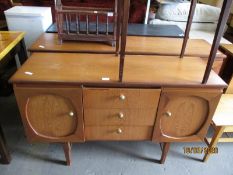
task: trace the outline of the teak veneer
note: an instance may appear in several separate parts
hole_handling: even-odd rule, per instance
[[[144,54],[153,55],[162,55],[179,56],[181,47],[182,47],[182,43],[183,39],[181,38],[177,38],[157,37],[148,37],[132,36],[128,36],[127,39],[126,50],[126,54],[133,54],[146,55]],[[185,52],[185,56],[191,56],[204,58],[208,58],[210,52],[211,46],[208,42],[202,39],[189,39],[187,43],[187,47]],[[225,58],[226,56],[218,50],[216,57],[217,58]]]
[[[125,61],[124,75],[122,84],[118,80],[118,76],[119,58],[112,54],[83,54],[61,53],[34,53],[30,58],[10,80],[16,83],[28,83],[32,82],[39,83],[51,83],[88,85],[112,87],[142,87],[146,85],[153,87],[168,86],[193,86],[200,87],[202,86],[225,87],[226,85],[217,74],[211,71],[211,75],[206,85],[201,85],[201,79],[203,78],[203,74],[205,70],[205,63],[199,57],[185,58],[181,59],[176,56],[142,56],[130,55],[126,56]]]
[[[23,40],[25,33],[23,32],[14,32],[4,31],[0,31],[0,44],[1,42],[0,47],[0,62],[15,46],[19,43],[20,43],[21,40]]]
[[[148,140],[163,143],[163,152],[160,162],[164,163],[169,147],[169,142],[180,142],[203,141],[208,129],[215,110],[226,84],[216,73],[211,70],[214,62],[223,30],[229,13],[232,0],[224,0],[213,44],[206,53],[210,52],[207,65],[199,58],[204,52],[202,47],[195,57],[184,57],[184,53],[195,53],[192,44],[189,51],[185,51],[196,3],[196,0],[192,0],[187,26],[180,54],[171,56],[168,50],[175,51],[168,47],[174,44],[180,47],[177,43],[166,42],[170,44],[165,46],[164,55],[150,56],[144,51],[145,55],[128,55],[127,50],[127,33],[130,0],[120,0],[122,7],[120,11],[122,15],[121,28],[121,35],[120,56],[98,52],[100,54],[88,54],[87,50],[93,50],[84,48],[85,53],[33,53],[31,57],[11,79],[14,85],[14,90],[27,136],[30,141],[61,142],[65,142],[64,150],[68,165],[71,161],[70,156],[71,142],[82,142],[90,140]],[[78,52],[76,50],[60,52]],[[53,48],[54,43],[47,45]],[[46,52],[53,52],[49,48]],[[134,111],[138,111],[136,116]]]
[[[78,41],[74,42],[70,41],[65,41],[61,44],[59,44],[58,35],[59,34],[53,33],[43,33],[32,45],[29,49],[30,52],[62,52],[66,53],[70,52],[77,53],[115,53],[115,48],[105,43],[85,42]]]
[[[44,52],[79,53],[107,53],[105,54],[116,53],[115,48],[106,44],[102,43],[84,42],[76,42],[66,41],[61,45],[58,40],[58,35],[55,33],[43,33],[29,49],[30,52]],[[150,55],[173,56],[179,56],[182,45],[182,39],[180,38],[153,37],[132,36],[127,36],[126,54],[133,55]],[[207,62],[211,47],[209,43],[204,40],[200,39],[189,39],[187,43],[187,47],[185,51],[185,57],[201,57],[206,62]],[[213,66],[213,70],[217,73],[219,73],[221,67],[226,56],[222,53],[219,50],[216,55],[215,61]],[[169,44],[169,50],[168,47],[168,42]]]
[[[115,48],[103,43],[85,42],[77,42],[67,41],[60,45],[58,39],[58,35],[55,33],[43,33],[33,44],[29,49],[30,52],[59,52],[70,53],[68,52],[77,53],[115,53]],[[178,56],[182,45],[182,39],[180,38],[153,37],[132,36],[127,36],[127,41],[126,50],[126,54],[143,55],[147,54],[150,55]],[[187,45],[185,56],[197,57],[206,58],[208,57],[210,52],[211,46],[209,43],[202,39],[189,39]],[[226,57],[224,54],[218,51],[215,59],[222,59]],[[168,48],[169,45],[169,50]]]
[[[122,83],[118,81],[119,69],[119,58],[113,54],[90,54],[58,53],[33,53],[31,57],[17,72],[11,79],[14,85],[14,90],[27,136],[29,141],[33,142],[37,141],[50,142],[82,142],[90,140],[149,140],[157,142],[169,142],[202,141],[206,133],[212,118],[212,114],[215,109],[221,95],[222,91],[226,86],[225,82],[221,80],[216,73],[212,71],[209,79],[206,84],[200,84],[205,70],[205,64],[201,58],[195,57],[185,58],[181,59],[176,56],[151,56],[127,55],[125,59],[124,74]],[[68,165],[70,162],[70,152],[68,144],[65,144],[64,149]]]

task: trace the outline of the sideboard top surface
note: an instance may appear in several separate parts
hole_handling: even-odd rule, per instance
[[[125,86],[125,87],[136,86],[141,87],[170,85],[171,86],[200,86],[204,73],[206,65],[199,57],[184,57],[183,59],[173,56],[143,56],[127,55],[125,59],[124,74],[122,83],[118,82],[119,70],[119,58],[113,54],[84,54],[62,53],[34,53],[10,80],[14,83],[71,83],[83,85],[112,86],[120,87]],[[224,81],[215,73],[212,70],[209,80],[205,86],[210,86],[225,87],[226,85]]]
[[[70,41],[63,41],[63,43],[61,44],[59,44],[58,35],[57,33],[43,33],[33,44],[29,49],[29,51],[35,52],[33,51],[40,52],[38,51],[45,52],[97,52],[110,53],[114,53],[115,51],[115,47],[110,46],[109,44],[101,42],[98,43],[98,42]]]
[[[142,83],[155,82],[162,85],[192,85],[196,84],[197,85],[201,84],[204,74],[206,67],[206,63],[201,59],[197,57],[186,57],[182,58],[169,56],[166,57],[162,56],[147,56],[131,55],[127,55],[125,59],[125,63],[124,72],[123,82],[132,83],[137,83],[135,82]],[[207,84],[208,85],[221,85],[225,84],[221,78],[212,70]]]
[[[132,36],[128,36],[127,39],[126,49],[126,53],[145,53],[150,54],[167,55],[176,56],[180,55],[181,50],[182,46],[183,40],[182,38],[176,38],[156,37],[144,37]],[[211,47],[211,45],[206,41],[202,39],[189,39],[187,43],[187,46],[185,52],[185,56],[192,56],[197,57],[208,58],[210,53]],[[226,56],[222,53],[219,50],[216,55],[216,58],[225,58]]]
[[[59,44],[58,37],[57,33],[43,33],[37,40],[30,48],[29,51],[36,52],[83,52],[81,53],[89,52],[98,53],[96,52],[105,53],[115,53],[115,47],[113,47],[108,44],[104,43],[84,42],[80,42],[64,41],[63,44]],[[178,56],[181,50],[183,39],[181,38],[152,37],[132,36],[128,36],[127,38],[126,53],[137,54],[144,53],[158,55],[165,55]],[[211,45],[203,39],[189,39],[188,42],[185,54],[187,56],[195,56],[199,57],[208,58],[210,53]],[[226,56],[219,51],[218,50],[216,58],[225,58]]]

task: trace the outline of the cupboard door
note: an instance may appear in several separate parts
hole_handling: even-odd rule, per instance
[[[81,88],[47,88],[19,87],[15,86],[14,89],[24,126],[25,126],[27,136],[30,141],[50,141],[54,142],[75,141],[84,141],[84,133],[82,105],[82,92]]]
[[[199,141],[203,140],[205,136],[213,116],[215,110],[220,98],[222,92],[221,90],[207,89],[200,89],[190,88],[180,89],[168,88],[162,90],[161,97],[157,114],[156,122],[154,130],[153,139],[154,141],[165,142],[172,142],[195,141]]]

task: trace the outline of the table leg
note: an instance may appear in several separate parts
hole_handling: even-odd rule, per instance
[[[166,157],[170,147],[170,143],[164,143],[162,151],[162,155],[160,161],[161,164],[164,164]]]
[[[17,54],[15,56],[15,61],[17,69],[19,69],[21,66],[20,60]]]
[[[65,144],[64,142],[63,148],[66,160],[66,163],[69,167],[71,164],[71,143],[70,142],[66,142]]]
[[[222,135],[224,131],[225,127],[220,126],[216,126],[216,128],[213,138],[212,138],[210,143],[208,147],[211,148],[216,146],[219,139]],[[203,157],[203,162],[206,162],[208,159],[211,153],[209,152],[211,151],[207,151],[205,154],[204,159]]]
[[[20,44],[20,49],[18,53],[18,55],[21,65],[25,62],[28,58],[27,52],[25,44],[24,39],[22,39],[19,44]]]
[[[1,157],[0,162],[4,164],[9,164],[11,160],[11,157],[8,150],[6,145],[6,141],[4,136],[3,131],[0,125],[0,153]]]

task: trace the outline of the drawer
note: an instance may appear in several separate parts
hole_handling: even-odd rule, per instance
[[[157,108],[161,90],[159,89],[130,89],[110,88],[85,88],[83,91],[84,104],[84,108]]]
[[[86,108],[88,109],[84,109],[84,117],[85,125],[88,126],[95,126],[114,125],[135,126],[153,126],[154,124],[156,113],[157,108],[145,109],[96,109]]]
[[[103,127],[99,126],[86,126],[85,129],[85,139],[88,140],[150,140],[152,139],[152,135],[153,127],[151,126],[132,127],[116,126],[107,126]]]

